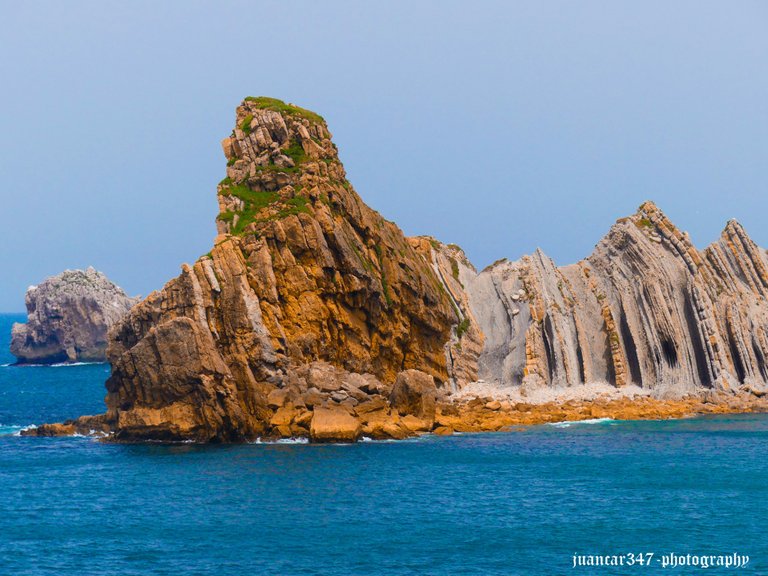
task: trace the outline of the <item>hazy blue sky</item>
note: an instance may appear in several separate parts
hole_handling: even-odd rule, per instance
[[[417,1],[99,2],[0,2],[0,243],[0,311],[22,311],[25,287],[66,268],[96,266],[133,294],[147,294],[177,274],[180,265],[208,252],[215,234],[215,185],[226,173],[219,142],[233,127],[235,107],[245,95],[271,95],[317,111],[327,119],[350,178],[363,198],[410,235],[427,234],[462,245],[479,268],[501,257],[516,258],[540,246],[561,265],[586,256],[616,218],[632,213],[644,199],[654,199],[700,246],[715,240],[727,219],[737,217],[760,244],[768,244],[768,2],[601,2]]]

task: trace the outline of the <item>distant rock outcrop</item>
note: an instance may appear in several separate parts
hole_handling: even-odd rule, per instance
[[[129,297],[103,274],[92,268],[85,270],[69,270],[47,279],[39,285],[30,287],[26,293],[27,323],[13,325],[10,351],[22,363],[45,364],[84,361],[106,361],[107,331],[123,317],[138,300]]]
[[[307,437],[319,442],[356,440],[360,437],[399,438],[425,432],[498,430],[509,425],[601,417],[654,418],[697,412],[741,411],[768,408],[768,259],[736,222],[730,222],[719,241],[701,252],[650,202],[614,225],[589,258],[570,266],[558,267],[540,251],[514,262],[503,260],[478,273],[457,245],[445,245],[429,237],[406,238],[398,227],[367,206],[349,184],[324,119],[309,111],[270,98],[248,98],[237,108],[235,129],[223,142],[228,174],[218,187],[218,237],[211,252],[132,309],[111,333],[108,354],[111,365],[105,414],[32,429],[27,434],[106,433],[114,440],[229,442],[266,438]]]

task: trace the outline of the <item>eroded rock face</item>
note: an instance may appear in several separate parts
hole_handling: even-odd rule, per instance
[[[478,378],[478,362],[484,348],[485,339],[473,312],[466,286],[477,276],[477,272],[460,247],[456,245],[445,245],[430,237],[409,238],[410,243],[432,263],[432,267],[443,286],[451,302],[458,320],[450,334],[450,338],[444,346],[450,378],[450,390],[454,392],[461,388],[466,383],[474,381]]]
[[[558,267],[540,251],[515,262],[501,261],[466,282],[473,313],[485,337],[485,347],[479,359],[479,377],[502,387],[521,386],[523,390],[544,387],[561,388],[602,381],[619,388],[631,385],[652,390],[656,396],[679,397],[712,389],[730,391],[746,387],[759,392],[768,384],[768,258],[736,221],[729,222],[719,241],[699,252],[653,203],[647,202],[633,216],[618,220],[590,257],[574,265]]]
[[[28,316],[27,323],[13,325],[10,351],[22,363],[48,364],[52,363],[86,361],[106,361],[107,331],[121,319],[138,300],[129,297],[103,274],[92,268],[85,270],[68,270],[28,289],[25,300]]]
[[[430,431],[435,418],[437,391],[433,377],[417,370],[407,370],[398,375],[389,398],[392,408],[398,412],[400,416],[412,416],[424,422],[424,427]]]
[[[228,160],[227,177],[219,186],[218,236],[211,254],[184,268],[181,275],[139,304],[115,331],[109,351],[113,372],[107,384],[107,415],[118,439],[192,439],[202,441],[235,441],[290,432],[285,410],[275,421],[277,389],[295,388],[295,398],[307,394],[312,406],[330,401],[353,408],[394,382],[399,371],[411,368],[426,372],[442,386],[454,385],[453,367],[446,354],[446,346],[460,318],[432,262],[432,249],[421,250],[406,239],[399,228],[365,205],[348,182],[324,120],[311,112],[269,99],[247,99],[237,110],[235,130],[222,144]]]

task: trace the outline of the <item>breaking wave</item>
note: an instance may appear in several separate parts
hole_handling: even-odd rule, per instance
[[[602,424],[615,421],[611,418],[595,418],[593,419],[589,419],[574,421],[566,421],[554,423],[549,423],[548,425],[553,427],[560,428],[567,428],[576,425],[585,425]]]
[[[0,424],[0,436],[19,436],[22,431],[24,430],[36,428],[36,425],[28,425],[24,426],[18,425],[6,425]]]
[[[302,437],[298,437],[296,438],[286,438],[274,440],[262,440],[261,438],[257,438],[252,444],[271,444],[269,445],[278,444],[308,444],[310,439]]]
[[[12,363],[0,364],[0,367],[29,368],[41,368],[39,367],[48,368],[73,367],[80,366],[97,365],[108,364],[105,362],[74,362],[70,363],[64,362],[63,363],[47,364],[18,364]]]

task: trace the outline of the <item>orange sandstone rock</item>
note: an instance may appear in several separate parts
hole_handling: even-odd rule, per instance
[[[362,427],[359,419],[352,416],[346,411],[341,409],[318,408],[314,412],[311,423],[310,434],[311,439],[315,442],[354,442],[358,440],[362,432]]]

